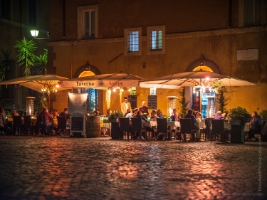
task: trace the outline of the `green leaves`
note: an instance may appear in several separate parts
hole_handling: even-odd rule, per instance
[[[241,107],[239,107],[231,109],[229,115],[231,119],[231,121],[238,120],[243,120],[250,117],[250,115],[246,109]]]
[[[14,66],[15,62],[14,60],[10,58],[11,51],[9,50],[1,50],[2,55],[1,53],[0,66],[0,81],[3,81],[5,79],[8,72],[8,70],[12,69]]]
[[[15,47],[18,51],[18,57],[17,55],[18,60],[17,61],[20,66],[24,66],[25,68],[24,72],[25,76],[27,76],[31,75],[31,67],[35,66],[39,67],[39,73],[46,73],[46,69],[48,57],[48,50],[46,49],[44,49],[44,54],[39,55],[41,56],[36,56],[34,53],[37,48],[36,45],[33,40],[27,40],[24,38],[16,43]]]
[[[16,43],[15,47],[18,51],[18,57],[17,55],[18,60],[18,64],[21,66],[25,66],[25,70],[24,72],[25,76],[27,76],[31,75],[30,70],[31,67],[34,66],[34,62],[35,58],[34,51],[36,50],[36,46],[34,42],[31,40],[27,40],[24,38]]]
[[[190,101],[186,101],[185,94],[185,90],[184,86],[181,92],[180,91],[181,99],[180,98],[179,102],[181,105],[181,111],[180,115],[183,116],[185,116],[186,113],[188,109],[187,110],[187,106],[189,102]]]
[[[46,68],[48,60],[48,50],[46,49],[44,49],[44,54],[39,55],[41,56],[36,56],[35,59],[35,67],[36,65],[39,69],[39,73],[45,73],[46,75]]]

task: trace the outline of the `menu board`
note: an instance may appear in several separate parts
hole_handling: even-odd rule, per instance
[[[71,131],[84,131],[84,116],[72,116],[71,119]]]
[[[157,109],[157,95],[148,95],[148,108],[151,109]]]
[[[132,109],[137,108],[137,95],[128,95],[128,100],[131,104]]]

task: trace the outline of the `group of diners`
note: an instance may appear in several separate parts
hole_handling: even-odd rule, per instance
[[[38,135],[38,134],[46,136],[54,134],[57,135],[68,135],[68,128],[70,124],[69,121],[70,117],[68,113],[68,108],[64,108],[64,110],[60,113],[55,109],[51,112],[49,112],[48,108],[44,108],[39,114],[37,112],[35,115],[31,116],[22,115],[20,116],[16,109],[13,109],[11,114],[7,117],[4,108],[0,108],[0,134],[5,135],[29,135],[27,134],[34,135]],[[63,126],[59,126],[60,121]],[[27,124],[29,121],[30,125]]]
[[[225,141],[229,141],[231,139],[230,130],[231,127],[229,121],[230,119],[227,113],[222,113],[221,111],[217,111],[209,120],[202,118],[201,112],[192,110],[188,109],[187,114],[182,118],[191,119],[191,123],[192,133],[195,135],[192,137],[194,141],[200,141],[201,134],[199,133],[204,133],[206,140],[208,132],[210,128],[212,129],[211,125],[210,120],[224,120],[224,124],[227,124],[224,128],[224,134],[218,135],[211,133],[210,139]],[[138,117],[142,117],[143,125],[147,132],[152,132],[153,138],[158,137],[157,130],[155,126],[150,125],[154,123],[149,123],[149,121],[156,121],[157,118],[165,118],[160,109],[156,110],[152,110],[150,114],[148,111],[148,108],[145,101],[142,102],[142,106],[138,108],[132,110],[131,105],[126,96],[121,104],[121,111],[126,119],[127,118]],[[260,132],[261,132],[261,127],[264,126],[259,116],[256,111],[251,113],[251,120],[246,124],[248,128],[247,136],[247,140],[255,140],[254,134]],[[181,118],[178,113],[176,108],[174,108],[170,117],[170,121],[175,122],[180,122]],[[180,126],[175,128],[175,132],[179,133]],[[185,135],[181,135],[178,137],[182,137],[182,140],[186,140]],[[146,139],[145,134],[140,137]]]

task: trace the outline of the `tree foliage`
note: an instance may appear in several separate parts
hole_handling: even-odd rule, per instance
[[[1,50],[0,68],[0,80],[2,81],[6,78],[8,71],[12,69],[14,66],[15,62],[14,60],[10,58],[11,52],[10,50]]]
[[[46,70],[48,59],[48,50],[46,49],[44,49],[44,53],[40,55],[35,57],[35,66],[37,66],[39,68],[38,73],[42,74],[46,74],[47,70]]]
[[[226,97],[225,99],[224,92],[226,92],[226,91],[225,87],[222,87],[219,91],[219,93],[215,96],[217,96],[216,101],[218,102],[219,106],[219,110],[223,113],[225,113],[226,110],[225,107],[227,104],[228,99]]]
[[[27,40],[24,38],[16,43],[15,47],[18,51],[18,57],[17,55],[18,60],[17,60],[19,65],[22,66],[26,67],[25,68],[24,72],[25,76],[27,76],[31,75],[30,69],[33,65],[34,66],[35,57],[34,51],[36,50],[36,46],[33,40]]]
[[[185,94],[185,88],[183,87],[181,92],[180,93],[181,98],[180,98],[179,102],[181,105],[181,114],[180,112],[181,116],[185,116],[186,113],[188,109],[187,110],[187,106],[189,102],[190,101],[186,101]]]

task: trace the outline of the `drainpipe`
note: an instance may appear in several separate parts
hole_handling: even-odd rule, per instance
[[[63,27],[63,39],[64,41],[66,37],[65,28],[65,0],[63,0],[63,13],[62,11],[63,17],[62,15],[63,19],[62,23]]]

